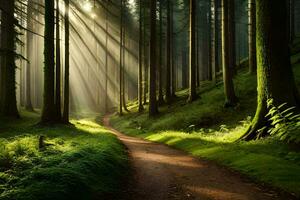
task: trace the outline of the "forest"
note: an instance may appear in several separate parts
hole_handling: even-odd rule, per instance
[[[193,200],[197,199],[228,200],[267,200],[272,199],[291,200],[300,198],[300,18],[300,0],[0,0],[0,200]]]

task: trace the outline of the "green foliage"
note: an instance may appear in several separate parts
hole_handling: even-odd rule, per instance
[[[80,120],[72,120],[73,126],[40,127],[34,124],[38,119],[25,116],[25,121],[31,121],[31,123],[24,124],[22,119],[13,126],[9,122],[4,130],[0,130],[2,138],[0,138],[0,199],[15,200],[64,199],[92,199],[96,196],[100,198],[119,192],[120,187],[127,173],[127,155],[122,144],[111,134],[96,123],[92,119]],[[41,150],[38,146],[40,134],[45,136],[45,148]]]
[[[294,143],[299,144],[300,142],[300,114],[297,114],[296,109],[295,107],[288,107],[286,103],[276,106],[274,104],[274,100],[269,98],[268,103],[269,112],[266,117],[269,119],[271,127],[268,129],[268,133],[273,136],[275,136],[284,141],[290,143]]]

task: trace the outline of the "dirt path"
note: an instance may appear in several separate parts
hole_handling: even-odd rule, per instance
[[[195,158],[184,153],[161,144],[154,143],[133,137],[126,136],[111,127],[109,123],[109,116],[105,116],[103,120],[104,125],[114,133],[128,148],[131,158],[131,164],[133,168],[134,181],[128,184],[128,191],[125,192],[130,195],[130,199],[135,200],[180,200],[199,199],[204,200],[208,199],[223,200],[256,200],[279,199],[290,199],[287,197],[280,197],[274,192],[263,190],[258,186],[242,178],[238,175],[212,163]]]

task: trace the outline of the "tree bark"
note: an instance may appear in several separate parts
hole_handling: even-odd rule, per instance
[[[106,30],[105,37],[105,87],[105,97],[104,110],[106,114],[108,111],[108,103],[109,99],[108,90],[108,53],[108,35],[109,37],[108,28],[108,10],[107,3],[109,2],[106,2],[105,5],[106,5],[105,16],[105,32]]]
[[[64,98],[63,117],[63,122],[65,123],[69,123],[69,99],[70,95],[69,84],[69,0],[65,0],[65,71],[64,80],[65,84],[64,85]]]
[[[60,10],[59,4],[59,0],[56,0],[56,91],[55,99],[56,115],[57,121],[61,121],[61,81],[61,63],[60,58],[61,60],[60,53],[60,24],[60,15],[59,8]]]
[[[15,5],[14,6],[15,1],[13,0],[12,1],[2,0],[1,3],[2,7],[5,12],[2,12],[2,19],[1,24],[2,28],[1,37],[1,43],[3,51],[1,61],[1,90],[0,99],[1,97],[0,106],[0,115],[8,117],[19,118],[19,114],[17,108],[16,94],[15,75],[16,71],[15,58],[15,42],[16,34],[14,29],[15,21],[14,15]]]
[[[287,5],[285,1],[262,0],[256,0],[256,12],[257,20],[256,24],[257,30],[257,54],[258,68],[257,72],[258,90],[257,108],[255,116],[251,124],[246,132],[241,139],[250,140],[265,135],[266,132],[260,133],[259,130],[268,125],[266,117],[265,117],[269,110],[268,111],[267,103],[268,99],[272,98],[276,107],[284,103],[287,103],[287,107],[291,107],[295,106],[299,110],[299,94],[297,90],[291,65],[288,43],[287,32],[287,9],[284,9]]]
[[[211,56],[212,61],[211,62],[211,74],[212,80],[215,84],[216,82],[216,75],[219,63],[218,52],[218,30],[218,10],[219,0],[211,0],[211,7],[212,11],[211,18]]]
[[[256,13],[255,0],[248,0],[248,4],[249,8],[248,9],[249,14],[248,21],[248,25],[249,29],[248,32],[249,40],[248,38],[249,44],[248,42],[249,54],[249,73],[254,74],[256,74],[257,67],[256,50]]]
[[[25,109],[29,111],[33,111],[33,108],[31,98],[31,61],[28,61],[26,65],[26,88],[25,93],[26,97],[25,104]],[[27,29],[29,30],[33,30],[32,18],[33,14],[32,16],[33,9],[32,11],[33,4],[32,0],[28,0],[27,9]],[[27,59],[31,59],[32,58],[31,54],[32,48],[33,37],[32,33],[28,32],[27,32],[26,36],[27,38],[26,43],[27,51],[26,49],[27,55]]]
[[[156,96],[156,0],[151,0],[150,3],[150,51],[150,77],[149,96],[149,116],[152,117],[157,115],[158,113],[157,101]]]
[[[167,104],[170,104],[171,102],[171,37],[172,33],[171,28],[171,8],[172,4],[170,1],[172,0],[167,0],[167,42],[166,46],[167,50],[166,63],[166,79],[165,100]]]
[[[123,18],[123,0],[121,0],[121,4],[120,19],[120,53],[119,74],[119,115],[123,115],[123,82],[123,78],[122,74],[123,70],[122,68],[123,56],[122,57],[123,51]]]
[[[54,10],[54,0],[45,0],[45,25],[44,48],[44,64],[45,62],[44,71],[44,93],[43,106],[41,120],[42,123],[52,123],[56,121],[55,115],[56,111],[55,106],[54,89],[55,91],[54,84],[55,86],[54,79],[54,67],[55,69],[54,55],[55,48],[54,41],[55,23]]]
[[[125,73],[126,75],[126,64],[125,60],[126,46],[126,30],[124,24],[123,25],[123,39],[122,43],[123,41],[122,48],[122,104],[125,111],[129,112],[128,107],[127,109],[126,98],[125,88],[126,84],[126,80],[125,77],[126,79]]]
[[[142,112],[144,110],[143,103],[143,66],[143,23],[142,0],[139,0],[139,63],[138,80],[138,97],[139,109],[138,107],[139,112]]]
[[[195,31],[196,7],[196,0],[190,0],[190,9],[189,13],[190,21],[190,40],[189,49],[190,47],[189,56],[189,66],[190,70],[189,77],[189,96],[188,101],[191,102],[195,100],[196,100],[197,96],[196,89],[196,51],[195,47],[196,43],[195,40],[195,36],[196,32]]]
[[[225,100],[225,107],[228,107],[235,106],[237,102],[237,98],[235,94],[233,80],[232,76],[233,72],[230,67],[230,63],[232,59],[230,57],[231,53],[230,49],[231,45],[230,46],[229,28],[228,24],[229,20],[228,21],[229,11],[229,1],[231,0],[222,0],[222,11],[223,9],[222,16],[222,48],[223,68],[223,80],[224,84]]]
[[[164,104],[163,92],[163,88],[162,81],[163,83],[162,77],[163,79],[163,73],[162,69],[163,65],[163,30],[163,25],[162,8],[162,2],[160,2],[159,7],[159,28],[160,26],[159,33],[159,55],[158,72],[158,102],[160,105]]]
[[[228,30],[229,48],[229,66],[232,72],[232,76],[236,75],[237,71],[236,66],[236,43],[235,24],[235,0],[229,0],[228,3]]]

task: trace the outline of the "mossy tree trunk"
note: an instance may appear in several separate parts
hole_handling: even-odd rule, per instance
[[[195,39],[196,33],[195,29],[196,11],[196,0],[190,0],[190,9],[189,13],[190,23],[189,27],[190,31],[189,32],[190,36],[189,49],[189,73],[189,96],[188,101],[191,102],[195,100],[196,100],[197,96],[196,89],[196,37]]]
[[[249,73],[254,74],[256,73],[257,68],[256,49],[256,9],[255,0],[248,0],[248,36],[249,60]]]
[[[65,123],[69,123],[69,99],[70,95],[69,84],[69,67],[70,63],[69,58],[70,56],[69,51],[69,33],[70,35],[69,26],[69,0],[65,0],[65,15],[64,19],[65,23],[65,65],[64,84],[64,97],[63,116],[63,122]]]
[[[231,61],[232,61],[230,57],[232,53],[230,49],[232,46],[230,45],[230,41],[229,24],[228,26],[229,18],[229,6],[230,0],[222,0],[222,45],[223,75],[224,88],[225,98],[225,107],[230,107],[235,106],[237,102],[237,98],[235,94],[234,88],[233,77],[233,71],[231,67],[230,68]]]
[[[156,38],[156,4],[157,4],[156,0],[151,0],[150,3],[150,75],[149,94],[149,116],[152,117],[157,115],[158,114],[158,110],[156,92],[156,65]]]
[[[257,20],[256,24],[257,32],[257,36],[256,40],[257,44],[257,54],[258,68],[257,72],[258,90],[258,100],[256,114],[251,124],[246,132],[241,139],[248,140],[254,139],[265,134],[265,132],[261,133],[258,130],[268,125],[267,123],[266,114],[268,113],[267,100],[271,98],[274,100],[274,105],[278,106],[284,103],[289,104],[286,106],[290,107],[294,106],[299,109],[299,95],[296,86],[290,62],[289,48],[288,46],[287,16],[287,9],[284,9],[287,5],[285,1],[262,0],[256,0],[256,12]]]
[[[6,12],[2,12],[1,27],[2,25],[1,40],[1,71],[1,88],[0,99],[0,115],[7,117],[19,118],[19,114],[17,108],[16,94],[15,75],[16,71],[15,58],[15,43],[16,33],[14,27],[16,20],[14,17],[15,5],[15,0],[6,1],[8,0],[1,0],[1,7]]]

